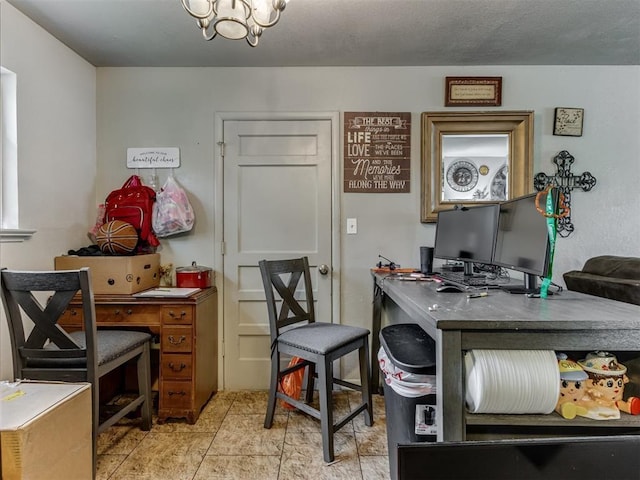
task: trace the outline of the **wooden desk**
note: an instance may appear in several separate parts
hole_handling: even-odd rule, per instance
[[[434,282],[413,282],[385,279],[383,275],[374,274],[374,281],[381,307],[374,310],[374,326],[382,323],[382,317],[389,323],[417,323],[437,342],[437,407],[438,441],[464,441],[472,430],[480,438],[497,438],[500,431],[506,436],[538,436],[552,432],[592,434],[595,429],[602,434],[621,433],[640,434],[640,416],[633,416],[622,413],[619,420],[598,421],[580,417],[569,421],[554,413],[547,415],[496,415],[467,413],[465,406],[465,378],[463,352],[474,348],[493,349],[547,349],[580,355],[593,350],[604,350],[618,354],[618,360],[627,366],[630,383],[625,386],[626,395],[640,396],[640,306],[569,291],[543,299],[491,290],[488,297],[470,299],[463,293],[437,293]],[[379,335],[374,329],[374,339]]]
[[[213,287],[201,291],[187,298],[136,298],[130,295],[95,295],[96,314],[98,327],[143,328],[156,335],[160,340],[159,359],[159,388],[158,421],[162,422],[171,417],[185,417],[190,424],[195,423],[202,408],[217,388],[218,379],[217,348],[217,289]],[[82,328],[82,311],[80,302],[72,302],[59,323],[70,331]]]

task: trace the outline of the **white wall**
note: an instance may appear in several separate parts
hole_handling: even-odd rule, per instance
[[[0,267],[38,270],[53,269],[53,257],[87,244],[88,225],[95,219],[96,132],[95,121],[96,116],[95,101],[96,69],[59,42],[3,0],[0,4],[0,60],[3,66],[17,74],[17,98],[19,193],[20,227],[37,231],[31,239],[21,243],[0,243]],[[0,315],[0,379],[12,378],[10,345],[3,311]]]
[[[591,192],[574,191],[572,196],[574,232],[569,238],[559,240],[555,268],[557,282],[565,270],[581,267],[586,258],[602,253],[638,254],[640,196],[634,192],[640,175],[640,67],[506,67],[313,68],[98,68],[98,191],[99,198],[124,181],[131,172],[125,168],[126,147],[160,145],[181,147],[183,165],[176,174],[197,204],[200,229],[191,237],[179,240],[179,247],[167,238],[164,256],[175,256],[181,264],[194,258],[215,268],[212,247],[213,203],[214,113],[224,111],[284,112],[300,111],[412,111],[412,171],[411,194],[342,194],[342,217],[358,217],[358,235],[342,237],[344,275],[347,279],[345,308],[349,310],[354,284],[365,284],[362,301],[369,302],[368,271],[381,253],[404,265],[417,265],[419,245],[433,242],[434,226],[419,223],[420,185],[420,112],[442,110],[445,75],[498,75],[503,77],[503,106],[492,110],[535,110],[534,172],[556,173],[552,160],[560,150],[567,150],[577,158],[572,169],[576,175],[589,170],[599,181]],[[583,137],[552,136],[553,111],[558,105],[585,108]]]
[[[556,173],[552,159],[560,150],[568,150],[576,159],[572,170],[576,175],[589,170],[599,181],[591,192],[574,191],[572,197],[574,234],[558,240],[554,268],[554,282],[562,284],[562,272],[581,267],[587,258],[600,254],[639,255],[640,197],[636,192],[640,174],[640,67],[597,67],[502,66],[490,67],[331,68],[98,68],[98,194],[104,196],[131,173],[125,169],[126,146],[175,146],[181,149],[182,165],[176,175],[195,203],[198,226],[192,235],[176,240],[163,240],[162,261],[184,266],[193,259],[219,270],[214,249],[214,154],[215,142],[214,119],[216,112],[371,111],[412,111],[412,131],[411,194],[341,194],[341,224],[348,217],[358,218],[358,235],[341,234],[342,262],[342,322],[350,324],[369,326],[371,315],[372,286],[369,271],[381,254],[405,266],[419,266],[419,245],[433,245],[434,224],[420,224],[420,112],[444,110],[444,76],[503,76],[503,106],[492,110],[535,110],[534,172]],[[554,108],[560,106],[585,108],[583,137],[552,136]]]

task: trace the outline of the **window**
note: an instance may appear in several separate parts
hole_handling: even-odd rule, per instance
[[[31,236],[34,232],[30,230],[19,230],[18,188],[17,133],[17,79],[16,74],[5,68],[0,66],[0,106],[1,116],[0,120],[1,132],[0,171],[0,242],[21,241]]]

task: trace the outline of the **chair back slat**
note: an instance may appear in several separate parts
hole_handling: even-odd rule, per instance
[[[307,257],[287,260],[263,260],[259,262],[268,310],[272,342],[279,334],[281,329],[297,323],[315,323],[315,316],[312,287]],[[296,297],[296,292],[301,292],[303,300],[299,301]]]
[[[43,348],[46,343],[50,341],[60,348],[65,349],[77,349],[81,347],[72,340],[69,336],[57,323],[73,297],[77,291],[71,291],[55,292],[47,303],[44,309],[32,292],[22,291],[14,291],[13,296],[15,300],[33,324],[33,329],[26,340],[24,345],[26,348],[33,349]]]
[[[295,297],[295,293],[302,275],[301,271],[291,272],[287,286],[285,285],[280,274],[271,274],[271,283],[282,300],[279,316],[279,321],[285,321],[290,318],[290,312],[294,314],[297,317],[304,317],[308,315],[308,313],[302,306]]]
[[[21,354],[24,358],[39,359],[85,359],[86,356],[85,349],[80,348],[76,349],[38,349],[20,348]]]
[[[40,368],[31,368],[27,367],[23,369],[23,374],[24,378],[36,378],[41,381],[70,382],[86,382],[86,368],[71,368],[67,367],[57,368],[48,368],[46,371]]]
[[[80,283],[78,270],[40,271],[19,271],[3,269],[2,280],[7,289],[13,291],[35,292],[40,291],[72,291],[77,292],[80,288]]]

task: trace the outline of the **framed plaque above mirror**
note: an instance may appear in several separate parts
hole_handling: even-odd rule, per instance
[[[495,203],[517,197],[533,191],[533,127],[534,115],[532,111],[505,111],[501,112],[422,112],[421,127],[422,140],[421,149],[421,221],[425,223],[436,223],[438,211],[451,208],[456,205],[468,206],[484,203]]]

